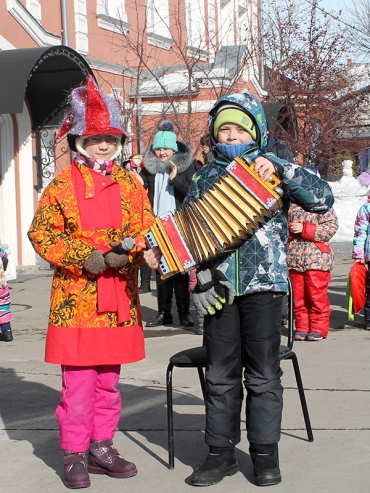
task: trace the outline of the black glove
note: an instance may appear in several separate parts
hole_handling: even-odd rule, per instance
[[[210,269],[200,270],[197,274],[197,278],[198,282],[195,290],[193,294],[193,301],[197,309],[198,309],[205,315],[209,314],[214,315],[216,311],[222,309],[222,305],[226,303],[232,304],[235,296],[235,290],[223,272],[219,267],[214,269]]]

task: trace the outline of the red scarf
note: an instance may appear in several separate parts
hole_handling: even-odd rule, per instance
[[[72,165],[72,175],[80,216],[83,239],[104,253],[110,249],[108,236],[106,246],[97,245],[90,236],[84,237],[83,231],[114,229],[122,229],[122,213],[119,183],[104,175],[93,171],[86,167],[82,168],[77,165]],[[126,287],[126,276],[113,269],[107,268],[103,274],[97,276],[97,295],[99,312],[117,312],[119,324],[130,321],[130,305]],[[89,186],[85,180],[86,171],[89,175]],[[103,231],[99,239],[105,234]],[[88,185],[89,194],[86,190]]]

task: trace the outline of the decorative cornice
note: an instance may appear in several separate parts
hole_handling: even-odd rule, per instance
[[[162,36],[156,34],[151,32],[147,32],[147,40],[149,45],[155,46],[163,49],[170,50],[172,46],[172,42],[173,42],[172,38],[169,38]]]
[[[167,108],[168,111],[168,102],[152,103],[144,102],[141,106],[141,111],[144,116],[157,115],[162,115]],[[216,102],[216,100],[205,100],[201,101],[191,101],[191,110],[192,114],[204,113],[208,113]],[[178,101],[174,103],[176,107],[176,112],[179,114],[186,114],[189,112],[188,103],[186,102],[178,102]],[[134,111],[138,111],[138,108],[135,104]]]
[[[9,12],[25,30],[38,44],[40,46],[55,46],[61,44],[61,37],[52,34],[43,29],[43,28],[39,23],[21,3],[17,0],[6,0],[7,8]]]
[[[98,21],[98,27],[102,29],[108,30],[120,34],[127,34],[131,25],[131,24],[125,21],[120,19],[116,19],[104,14],[97,14],[96,17]]]
[[[205,62],[207,61],[209,56],[209,52],[196,47],[191,46],[187,46],[187,54],[188,56],[198,60],[201,61]]]

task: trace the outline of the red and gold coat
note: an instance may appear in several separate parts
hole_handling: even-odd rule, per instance
[[[145,191],[141,185],[135,182],[127,171],[114,164],[111,177],[100,174],[74,161],[71,166],[58,175],[45,190],[40,199],[36,213],[28,233],[30,239],[37,253],[55,268],[51,291],[51,303],[46,343],[45,362],[81,366],[130,363],[144,358],[145,354],[141,312],[137,286],[137,269],[143,262],[142,248],[136,247],[129,252],[127,265],[119,269],[108,269],[100,276],[91,275],[83,269],[84,263],[95,248],[105,252],[109,250],[111,241],[121,242],[125,237],[133,237],[136,242],[144,242],[143,233],[153,225],[153,214]],[[100,302],[112,308],[98,311],[98,306]],[[122,318],[117,307],[123,305],[125,314]]]

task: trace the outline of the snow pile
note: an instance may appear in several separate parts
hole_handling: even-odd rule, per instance
[[[352,176],[352,161],[347,160],[343,162],[343,177],[337,182],[329,182],[335,198],[334,208],[338,217],[339,227],[337,232],[331,241],[335,242],[348,242],[352,243],[355,219],[359,209],[367,200],[367,187],[362,186],[357,179]]]

